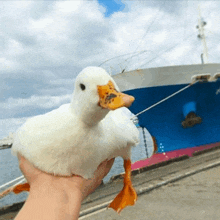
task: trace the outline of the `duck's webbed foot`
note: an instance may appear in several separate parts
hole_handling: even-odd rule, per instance
[[[135,204],[137,200],[137,194],[133,186],[132,185],[130,177],[131,177],[131,161],[129,160],[124,160],[125,175],[124,178],[124,186],[122,190],[115,198],[110,204],[111,205],[107,206],[113,209],[117,212],[120,213],[122,209],[123,209],[127,206],[131,206]]]
[[[18,194],[24,191],[30,191],[30,185],[27,183],[22,183],[24,184],[20,184],[16,186],[15,187],[13,190],[14,193],[17,194]]]

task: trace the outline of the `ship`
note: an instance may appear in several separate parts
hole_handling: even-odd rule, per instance
[[[121,90],[126,93],[135,97],[135,101],[130,108],[131,112],[136,116],[132,118],[139,121],[138,125],[143,131],[143,136],[145,130],[152,138],[157,146],[157,153],[137,162],[132,165],[132,169],[137,169],[171,159],[185,155],[192,156],[193,153],[220,146],[220,63],[208,63],[208,55],[204,30],[206,23],[202,18],[200,13],[198,25],[196,26],[199,31],[198,37],[202,42],[204,49],[201,55],[201,64],[159,67],[155,68],[137,69],[127,72],[124,70],[120,73],[112,76]],[[145,140],[145,146],[147,150],[147,143]]]

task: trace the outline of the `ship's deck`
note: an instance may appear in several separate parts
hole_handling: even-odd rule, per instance
[[[106,210],[106,207],[109,203],[122,188],[122,178],[116,179],[110,183],[103,186],[98,189],[83,202],[82,206],[80,219],[104,219],[108,220],[125,219],[146,219],[150,220],[161,219],[165,220],[176,219],[180,219],[184,220],[189,219],[219,219],[220,213],[219,207],[220,187],[220,148],[215,148],[214,150],[197,153],[192,157],[183,156],[177,160],[169,161],[156,168],[155,166],[146,170],[143,169],[135,172],[133,176],[132,181],[139,195],[137,203],[134,207],[128,207],[121,212],[120,216],[111,209]],[[18,206],[12,212],[12,208],[0,209],[0,220],[13,219],[19,210]]]

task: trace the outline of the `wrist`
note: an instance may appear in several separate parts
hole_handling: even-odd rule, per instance
[[[70,184],[66,183],[65,178],[63,181],[56,179],[57,177],[49,181],[45,181],[38,184],[37,182],[31,185],[30,191],[30,195],[31,194],[38,197],[44,197],[48,195],[53,195],[54,197],[58,197],[63,198],[64,202],[66,200],[70,201],[75,199],[76,197],[80,199],[82,198],[82,193],[79,187],[76,186],[76,184]]]
[[[45,195],[56,195],[66,199],[66,200],[70,201],[74,199],[76,197],[82,200],[82,189],[81,189],[83,182],[79,179],[70,180],[68,177],[56,177],[47,175],[46,178],[42,179],[42,177],[40,181],[36,181],[30,185],[30,193],[34,195],[34,196],[41,197],[41,196],[45,197]]]
[[[82,192],[76,188],[70,190],[62,187],[62,185],[57,185],[58,182],[48,181],[44,181],[38,184],[37,182],[32,184],[30,190],[29,196],[24,206],[16,218],[16,220],[26,220],[30,219],[35,220],[45,220],[64,219],[62,220],[78,219],[78,217],[80,210],[82,198]]]

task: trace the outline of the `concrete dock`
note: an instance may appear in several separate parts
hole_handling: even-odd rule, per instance
[[[142,169],[133,173],[132,180],[134,186],[138,194],[138,200],[135,206],[125,208],[119,215],[111,209],[105,209],[111,201],[123,187],[123,178],[119,177],[110,183],[100,187],[83,202],[79,219],[110,220],[140,219],[157,220],[163,219],[164,220],[190,220],[194,219],[205,220],[220,220],[220,214],[220,147],[215,149],[196,154],[192,157],[185,156],[160,165],[157,168],[153,167]],[[0,220],[13,219],[23,204],[17,204],[12,207],[0,208]]]

